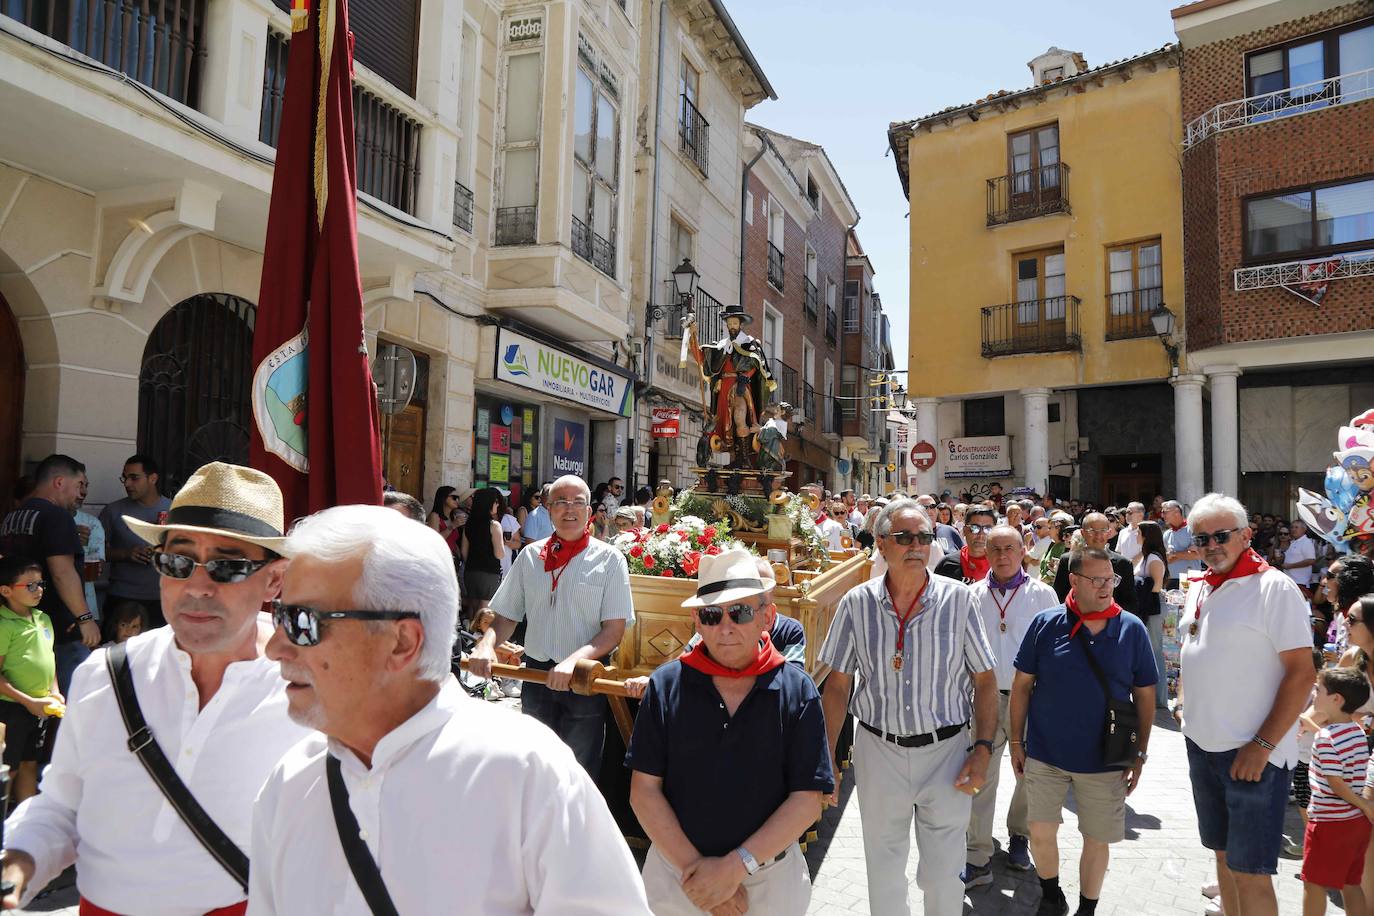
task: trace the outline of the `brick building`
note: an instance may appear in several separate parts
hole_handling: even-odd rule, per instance
[[[1210,443],[1202,442],[1202,398],[1196,397],[1197,454],[1210,444],[1211,488],[1237,494],[1255,510],[1289,514],[1298,485],[1320,491],[1334,429],[1374,402],[1374,92],[1374,3],[1200,0],[1172,11],[1182,50],[1183,191],[1187,358],[1179,383],[1210,393]]]
[[[743,305],[754,318],[753,334],[761,340],[772,362],[778,387],[773,400],[789,402],[796,410],[789,448],[790,488],[820,480],[834,490],[849,477],[853,462],[841,443],[841,418],[838,394],[842,369],[839,302],[845,275],[846,240],[859,215],[823,147],[749,123],[744,136],[744,159],[748,165],[744,188]]]
[[[881,298],[873,289],[874,269],[856,234],[851,232],[847,241],[841,320],[842,339],[840,397],[842,445],[848,449],[852,464],[850,487],[861,492],[887,492],[896,481],[895,475],[884,470],[889,463],[899,463],[888,442],[887,400],[891,386],[890,374],[893,369],[889,324],[882,310]]]

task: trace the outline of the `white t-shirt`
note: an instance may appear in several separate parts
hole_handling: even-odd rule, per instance
[[[1311,584],[1312,566],[1316,558],[1315,545],[1310,537],[1304,536],[1292,539],[1289,547],[1284,553],[1284,564],[1303,561],[1306,565],[1282,570],[1299,585],[1306,586]]]
[[[505,515],[500,519],[503,535],[516,534],[516,538],[504,541],[504,553],[502,559],[501,570],[503,576],[509,572],[514,556],[513,545],[519,546],[519,535],[521,527],[517,519],[512,515]]]
[[[841,538],[849,533],[848,526],[832,518],[827,517],[825,521],[816,525],[822,537],[828,539],[828,548],[833,551],[842,550]]]
[[[1054,589],[1028,574],[1026,580],[1015,591],[999,591],[991,588],[987,578],[970,586],[995,658],[995,668],[999,692],[1010,690],[1015,674],[1015,658],[1031,622],[1037,614],[1060,604]],[[999,605],[1005,609],[1005,619]]]
[[[1249,743],[1271,711],[1284,673],[1279,653],[1312,647],[1308,603],[1289,576],[1273,569],[1222,583],[1215,592],[1199,578],[1189,590],[1178,628],[1181,640],[1180,675],[1185,708],[1182,729],[1185,735],[1206,752],[1220,752],[1239,748]],[[1299,761],[1296,720],[1270,755],[1270,763],[1291,768]],[[1199,602],[1202,612],[1196,636],[1189,631],[1197,620]]]
[[[855,528],[862,528],[864,521],[864,515],[855,508],[850,513],[848,519],[848,523]]]
[[[1142,551],[1139,529],[1128,526],[1121,530],[1117,541],[1116,552],[1134,562]]]

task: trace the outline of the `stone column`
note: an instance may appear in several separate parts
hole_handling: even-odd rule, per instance
[[[1242,370],[1234,366],[1224,366],[1206,371],[1211,385],[1212,490],[1231,496],[1239,496],[1238,414],[1237,379]]]
[[[915,491],[919,494],[932,494],[938,492],[937,483],[939,476],[939,432],[937,426],[937,411],[939,398],[916,398],[914,402],[917,412],[915,433],[911,440],[911,444],[924,440],[935,446],[937,455],[936,465],[927,470],[914,469]]]
[[[1193,374],[1175,376],[1170,382],[1175,392],[1176,493],[1171,497],[1191,507],[1204,493],[1202,391],[1206,376]]]
[[[1047,492],[1049,463],[1047,399],[1051,392],[1049,388],[1029,388],[1021,390],[1024,412],[1024,445],[1025,451],[1024,484],[1043,496]]]

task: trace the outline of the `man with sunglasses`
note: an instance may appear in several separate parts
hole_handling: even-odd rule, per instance
[[[1188,527],[1209,571],[1189,588],[1180,623],[1180,691],[1175,714],[1181,716],[1202,845],[1215,852],[1223,911],[1230,916],[1276,916],[1278,909],[1271,876],[1276,873],[1292,770],[1298,762],[1297,719],[1307,703],[1314,677],[1308,604],[1293,579],[1269,566],[1251,547],[1252,533],[1245,509],[1236,499],[1212,492],[1198,501],[1188,515]]]
[[[958,531],[952,526],[938,522],[938,506],[933,496],[927,495],[916,496],[916,501],[922,508],[931,524],[931,530],[934,535],[939,546],[943,557],[957,555],[966,544]]]
[[[914,809],[919,861],[916,880],[924,895],[926,916],[957,916],[963,912],[964,885],[960,878],[972,799],[985,785],[998,716],[998,695],[994,657],[971,591],[960,582],[927,572],[927,558],[934,538],[928,516],[914,500],[899,499],[886,506],[873,523],[878,549],[889,567],[885,576],[860,584],[841,599],[818,659],[831,669],[825,681],[823,699],[830,752],[835,753],[848,710],[855,716],[854,766],[861,813],[870,909],[874,916],[909,914],[907,871]]]
[[[1100,512],[1090,512],[1083,517],[1081,530],[1085,547],[1106,551],[1111,561],[1113,570],[1119,581],[1113,592],[1113,600],[1123,609],[1135,615],[1137,607],[1133,564],[1122,555],[1110,549],[1108,544],[1112,536],[1112,526],[1106,515]],[[1060,561],[1054,581],[1054,589],[1061,602],[1066,601],[1072,586],[1069,576],[1069,564]]]
[[[997,516],[993,509],[981,506],[967,509],[963,531],[963,539],[953,552],[946,551],[945,556],[935,565],[934,572],[938,575],[969,584],[985,579],[990,567],[987,551],[988,535],[997,524]],[[949,526],[936,526],[935,533],[939,541],[938,528]]]
[[[705,912],[803,916],[812,892],[807,867],[796,840],[821,815],[822,797],[835,788],[820,700],[813,682],[799,667],[787,663],[768,636],[775,608],[766,598],[771,582],[761,578],[753,557],[741,547],[702,558],[696,593],[682,604],[693,611],[701,643],[673,662],[661,666],[651,675],[626,757],[631,776],[631,804],[652,843],[643,871],[645,888],[655,916],[698,916]]]
[[[121,711],[131,701],[112,685],[104,650],[96,652],[76,673],[51,766],[45,772],[40,794],[20,807],[7,824],[3,875],[17,887],[4,905],[26,902],[73,862],[81,875],[82,914],[135,913],[151,916],[191,913],[242,914],[247,893],[229,868],[249,847],[252,800],[274,764],[309,731],[289,720],[283,682],[276,666],[262,655],[272,624],[260,611],[279,592],[282,579],[283,503],[276,482],[257,470],[216,462],[200,468],[176,495],[163,525],[125,517],[129,529],[155,547],[151,562],[161,577],[161,603],[169,624],[123,642],[134,698],[147,729],[132,740]],[[158,747],[183,788],[233,848],[203,846],[131,748]]]
[[[543,726],[469,698],[449,673],[459,595],[450,552],[438,533],[380,507],[352,505],[327,509],[296,523],[282,549],[291,557],[274,610],[276,627],[265,652],[279,664],[292,719],[319,732],[290,750],[268,777],[254,807],[250,909],[254,916],[369,912],[356,867],[341,841],[333,806],[337,798],[352,812],[361,844],[351,854],[369,856],[397,913],[469,912],[490,916],[514,916],[554,907],[613,916],[644,916],[648,910],[633,860],[601,795],[565,745]]]

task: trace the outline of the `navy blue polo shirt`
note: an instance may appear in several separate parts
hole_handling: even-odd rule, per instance
[[[756,678],[753,688],[730,718],[711,677],[674,660],[654,671],[640,706],[625,761],[627,767],[663,779],[663,790],[687,838],[703,856],[722,856],[743,844],[795,791],[833,792],[834,784],[820,697],[811,679],[795,665],[784,664]]]
[[[1017,670],[1035,677],[1027,716],[1026,755],[1066,771],[1082,773],[1105,772],[1121,768],[1104,767],[1102,754],[1107,700],[1087,661],[1081,636],[1069,637],[1073,615],[1063,605],[1040,612],[1031,623],[1014,662]],[[1108,619],[1102,631],[1096,635],[1083,631],[1116,699],[1131,702],[1133,688],[1155,686],[1158,676],[1148,630],[1136,615],[1124,613]]]

